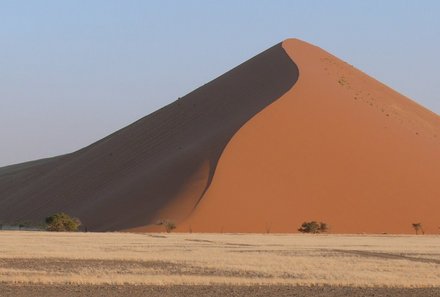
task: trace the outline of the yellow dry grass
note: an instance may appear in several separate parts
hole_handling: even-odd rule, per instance
[[[119,233],[61,233],[1,231],[0,236],[0,282],[17,283],[23,282],[38,283],[117,284],[157,284],[161,285],[176,284],[239,284],[243,285],[260,284],[299,284],[306,285],[319,284],[361,286],[423,287],[440,286],[440,236],[336,235],[264,234],[141,234]]]

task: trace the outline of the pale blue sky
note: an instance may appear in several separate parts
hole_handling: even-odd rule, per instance
[[[70,152],[89,144],[171,102],[269,47],[289,37],[296,37],[320,46],[436,112],[440,114],[440,78],[438,74],[440,46],[440,1],[352,1],[274,1],[238,1],[192,1],[76,0],[30,1],[0,0],[0,166]]]

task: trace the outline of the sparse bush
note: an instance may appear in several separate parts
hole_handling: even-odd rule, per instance
[[[329,227],[327,223],[323,222],[320,222],[320,229],[319,227],[320,233],[324,233],[328,231]]]
[[[166,220],[161,220],[157,222],[157,226],[158,225],[164,226],[167,233],[169,233],[176,228],[176,225],[173,221],[165,219]]]
[[[322,222],[311,221],[309,222],[304,222],[298,230],[299,232],[306,233],[312,233],[314,234],[326,232],[328,231],[328,226],[326,223]]]
[[[271,231],[271,223],[266,223],[266,226],[265,230],[268,235]]]
[[[81,224],[80,220],[77,218],[71,217],[65,213],[60,212],[48,217],[45,219],[46,225],[46,230],[49,231],[64,232],[62,231],[72,232],[76,232]]]
[[[17,224],[20,230],[24,228],[31,228],[36,226],[36,224],[30,221],[20,221],[18,222],[17,223]]]
[[[424,231],[421,223],[413,223],[412,226],[416,233],[417,236],[421,230],[422,234],[424,234]]]

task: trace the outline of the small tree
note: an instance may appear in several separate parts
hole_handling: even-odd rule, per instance
[[[161,225],[165,227],[166,232],[169,233],[176,228],[176,224],[173,221],[165,219],[166,220],[161,220],[157,222],[157,225]]]
[[[60,212],[62,213],[57,213],[51,216],[47,217],[45,221],[46,223],[46,230],[49,231],[54,231],[61,232],[65,231],[70,232],[76,232],[81,224],[80,220],[77,218],[71,217],[65,213]]]
[[[422,233],[423,235],[424,233],[424,231],[421,223],[413,223],[412,226],[416,233],[416,235],[418,235],[420,230]]]
[[[326,223],[322,222],[311,221],[309,222],[304,222],[298,230],[299,232],[306,233],[310,233],[314,234],[326,232],[328,231],[328,226]]]
[[[319,226],[320,233],[324,233],[328,231],[329,227],[327,223],[323,222],[320,222],[320,228]]]

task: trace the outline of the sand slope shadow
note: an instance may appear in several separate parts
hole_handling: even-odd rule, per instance
[[[176,215],[178,220],[189,214],[210,184],[220,155],[230,139],[247,121],[290,89],[298,79],[298,69],[282,48],[281,43],[269,49],[176,101],[103,139],[75,153],[43,161],[0,168],[0,221],[41,220],[46,216],[58,211],[64,211],[79,217],[89,229],[98,231],[127,229],[146,225],[154,221],[163,208],[177,201],[183,205]]]

